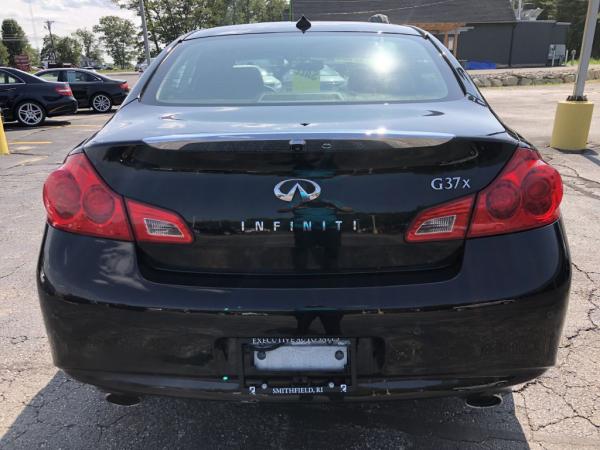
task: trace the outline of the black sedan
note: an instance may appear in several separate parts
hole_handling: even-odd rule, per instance
[[[0,110],[5,121],[17,121],[26,126],[36,126],[42,124],[46,117],[74,114],[77,110],[77,103],[68,84],[55,82],[48,82],[28,73],[10,67],[0,67]]]
[[[132,404],[144,393],[241,400],[369,400],[447,395],[463,396],[476,405],[494,405],[509,386],[537,377],[554,364],[569,295],[570,259],[559,209],[563,191],[560,174],[543,160],[535,148],[498,119],[456,59],[430,34],[412,27],[370,23],[304,21],[227,27],[193,32],[169,46],[146,71],[116,115],[99,132],[71,152],[63,166],[50,175],[43,188],[48,220],[36,279],[55,364],[76,379],[101,387],[113,402]],[[287,79],[278,91],[266,86],[257,65]],[[322,68],[329,67],[346,81],[322,90]]]
[[[126,97],[129,92],[129,87],[127,81],[113,79],[89,70],[66,68],[50,69],[41,71],[35,74],[48,81],[56,81],[69,83],[71,88],[80,108],[90,108],[97,112],[102,113],[109,112],[113,106],[120,105]]]

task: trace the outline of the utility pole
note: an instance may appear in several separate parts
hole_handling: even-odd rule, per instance
[[[47,20],[46,22],[45,20],[46,27],[49,33],[50,40],[51,46],[51,51],[50,56],[53,63],[56,63],[56,54],[54,42],[52,32],[52,24],[56,21]]]
[[[289,20],[292,21],[293,21],[293,0],[289,0]]]
[[[577,74],[572,95],[568,97],[566,101],[559,102],[556,112],[553,132],[550,146],[564,150],[582,150],[586,148],[591,125],[594,103],[588,102],[584,92],[591,54],[595,31],[600,5],[600,0],[589,0]]]
[[[589,0],[585,25],[576,80],[573,93],[569,100],[580,101],[585,101],[586,99],[584,93],[585,83],[587,76],[594,38],[596,25],[600,4],[600,0]]]
[[[145,56],[147,65],[149,66],[151,61],[150,55],[148,35],[147,25],[146,21],[144,0],[139,0],[140,8],[140,12],[142,25],[144,44]]]
[[[515,15],[517,18],[517,20],[521,20],[521,17],[523,17],[523,0],[513,0],[512,2],[512,6],[515,11]]]
[[[33,34],[34,41],[37,48],[39,54],[40,47],[39,45],[38,38],[34,17],[33,11],[33,7],[32,2],[28,2],[29,4],[29,8],[31,23]]]

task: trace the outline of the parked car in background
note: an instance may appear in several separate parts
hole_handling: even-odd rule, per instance
[[[347,84],[347,80],[332,68],[326,65],[315,70],[308,69],[302,66],[301,62],[297,68],[293,68],[283,76],[283,83],[286,89],[292,89],[292,86],[298,78],[296,77],[304,78],[306,73],[314,72],[315,76],[315,80],[317,80],[316,76],[318,72],[318,83],[320,91],[334,91],[345,88]]]
[[[50,82],[14,68],[0,67],[0,108],[5,121],[17,121],[26,126],[37,126],[44,122],[46,117],[72,114],[77,111],[77,103],[68,84],[59,82]]]
[[[148,68],[148,63],[144,61],[137,64],[135,68],[137,72],[142,73]],[[151,64],[153,62],[155,58],[151,58],[150,61]]]
[[[102,113],[109,112],[113,106],[120,105],[123,101],[129,92],[129,88],[128,83],[124,80],[118,80],[107,77],[92,71],[83,69],[61,68],[44,70],[36,73],[36,75],[48,81],[68,82],[80,108],[90,108],[97,112]]]
[[[235,68],[240,68],[247,67],[256,69],[260,71],[263,82],[266,87],[273,90],[275,92],[281,90],[282,84],[280,80],[278,79],[271,73],[265,69],[257,65],[249,64],[240,64],[235,66]]]

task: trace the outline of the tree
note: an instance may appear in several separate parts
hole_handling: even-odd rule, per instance
[[[25,54],[29,57],[30,65],[35,66],[39,66],[41,65],[40,58],[40,54],[38,50],[32,47],[28,44],[25,50]]]
[[[74,65],[78,65],[81,58],[82,52],[82,48],[78,40],[68,36],[55,40],[55,47],[57,55],[59,62],[64,63],[69,63]]]
[[[121,68],[125,68],[129,66],[133,57],[135,56],[135,48],[137,40],[136,33],[136,29],[133,23],[129,20],[114,16],[105,16],[100,18],[99,24],[93,27],[94,32],[101,34],[100,40],[102,41],[108,53],[112,58],[115,64]]]
[[[14,66],[14,56],[25,54],[29,45],[24,31],[15,19],[5,19],[2,23],[2,42],[9,54],[9,64]]]
[[[0,43],[0,66],[7,66],[9,63],[9,54],[8,50],[5,45],[1,42]]]
[[[83,55],[88,61],[95,61],[100,62],[101,58],[101,52],[98,41],[96,37],[93,32],[84,28],[82,28],[75,31],[72,36],[79,41],[80,45],[81,44]]]
[[[587,11],[588,0],[533,0],[532,3],[534,7],[544,8],[544,12],[540,15],[539,19],[547,19],[570,23],[567,40],[567,48],[577,50],[578,53],[581,47],[584,27]],[[600,24],[597,21],[595,37],[592,50],[592,56],[596,57],[600,57]]]
[[[287,0],[144,0],[149,39],[155,51],[159,51],[162,47],[188,32],[198,29],[230,24],[281,20],[287,5]],[[139,15],[139,0],[112,0],[122,8],[137,12]]]
[[[526,3],[528,7],[540,8],[544,11],[538,17],[538,20],[551,20],[555,17],[556,13],[556,0],[535,0]],[[516,8],[516,0],[513,2]]]
[[[558,21],[570,22],[571,24],[569,28],[567,46],[568,48],[575,49],[579,52],[581,47],[587,11],[588,0],[556,0],[556,17],[553,18]],[[596,57],[600,57],[600,25],[596,20],[596,29],[594,42],[592,48],[592,56]]]
[[[82,48],[80,43],[75,39],[71,37],[61,37],[57,35],[53,35],[54,43],[54,47],[56,55],[56,63],[68,63],[74,65],[78,65],[82,54]],[[48,59],[50,56],[52,48],[51,43],[50,36],[46,35],[43,39],[43,46],[41,52],[42,59]]]

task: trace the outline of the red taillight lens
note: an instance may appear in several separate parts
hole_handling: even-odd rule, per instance
[[[420,213],[412,223],[406,235],[406,242],[412,242],[435,241],[443,240],[464,239],[468,228],[474,196],[470,196],[428,209]]]
[[[497,178],[485,189],[478,194],[470,226],[469,222],[474,196],[459,199],[426,210],[420,213],[412,223],[406,234],[406,242],[416,242],[458,239],[502,234],[544,226],[557,220],[560,216],[559,207],[563,194],[563,187],[560,175],[554,168],[542,161],[537,151],[525,148],[518,148],[509,162]]]
[[[559,218],[559,206],[562,199],[563,191],[562,181],[558,172],[543,161],[535,150],[523,148],[518,148],[506,167],[494,182],[481,192],[478,196],[468,237],[475,237],[506,233],[539,227],[553,222]]]
[[[128,199],[127,206],[135,235],[137,241],[144,242],[169,243],[180,243],[185,244],[193,242],[193,236],[184,221],[178,214]]]
[[[123,82],[125,83],[120,84],[120,87],[122,90],[129,91],[129,87],[127,82]]]
[[[72,91],[69,85],[62,85],[56,87],[55,90],[59,95],[66,96],[73,96]]]
[[[43,192],[43,198],[49,223],[56,228],[76,233],[121,240],[131,241],[132,237],[125,212],[123,200],[120,196],[112,191],[100,178],[84,154],[80,153],[68,157],[64,165],[49,175],[44,185]]]

